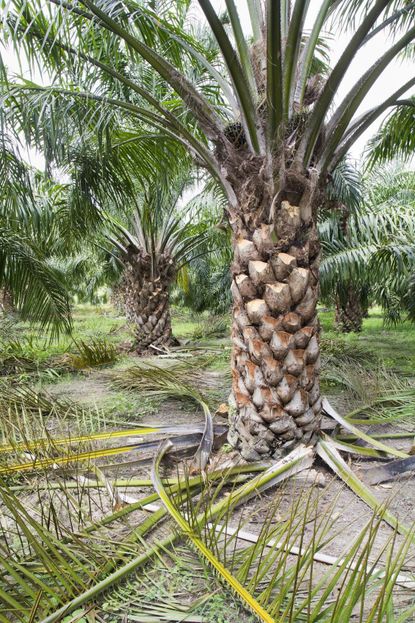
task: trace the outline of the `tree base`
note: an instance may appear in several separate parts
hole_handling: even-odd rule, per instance
[[[258,418],[252,420],[243,409],[238,412],[233,404],[230,408],[229,415],[229,423],[228,442],[247,462],[254,462],[269,459],[278,460],[288,454],[300,444],[312,446],[316,445],[321,425],[321,402],[319,398],[315,406],[315,413],[311,422],[301,427],[295,423],[295,418],[285,417],[267,425],[263,422],[257,422]]]
[[[154,355],[161,351],[174,347],[180,346],[179,340],[173,336],[171,336],[166,340],[161,340],[156,339],[152,342],[148,344],[144,344],[137,339],[132,349],[141,356],[150,355]]]

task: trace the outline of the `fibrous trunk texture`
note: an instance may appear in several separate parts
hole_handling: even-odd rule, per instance
[[[137,352],[143,353],[153,346],[159,347],[172,345],[175,341],[172,334],[169,300],[169,287],[175,275],[174,263],[170,257],[163,255],[155,257],[143,252],[130,249],[124,260],[125,269],[122,280],[122,287],[126,316],[135,326],[136,346]]]
[[[268,457],[279,458],[301,442],[314,444],[320,426],[321,406],[319,383],[319,328],[316,312],[318,289],[319,244],[311,202],[306,193],[280,200],[276,199],[265,209],[262,192],[261,207],[250,211],[244,206],[230,214],[234,235],[234,255],[232,291],[234,305],[233,334],[233,385],[229,437],[229,441],[246,460],[257,460]]]
[[[13,300],[13,296],[10,290],[6,288],[0,288],[0,311],[4,314],[11,313],[15,311],[14,301]]]
[[[126,310],[125,305],[124,284],[122,279],[120,283],[112,287],[111,297],[110,298],[111,303],[120,314],[124,314]]]
[[[346,291],[346,295],[341,297],[337,296],[336,299],[335,325],[338,330],[344,333],[356,332],[360,332],[362,328],[363,319],[367,310],[364,305],[362,305],[358,291],[353,286],[349,286]]]

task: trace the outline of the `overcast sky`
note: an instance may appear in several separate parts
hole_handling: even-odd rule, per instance
[[[362,106],[362,111],[370,108],[382,101],[409,79],[414,72],[414,63],[407,61],[396,60],[390,64],[370,92]],[[362,73],[372,65],[384,52],[390,42],[383,32],[375,37],[360,51],[342,83],[337,101],[344,97]],[[347,32],[333,32],[328,40],[330,45],[330,65],[333,66],[350,39],[351,31]],[[360,159],[366,143],[380,124],[380,119],[361,138],[354,146],[351,153],[354,158]],[[246,0],[235,0],[245,32],[250,33],[249,16]],[[306,28],[311,24],[321,4],[321,0],[311,0],[306,23]],[[192,17],[196,20],[204,19],[203,15],[198,7],[198,3],[194,2],[192,10]],[[213,4],[219,13],[225,10],[225,0],[213,0]],[[18,64],[11,54],[9,61],[9,68],[18,73]],[[42,167],[42,161],[37,155],[31,154],[30,159],[33,165]]]
[[[415,66],[413,62],[397,60],[392,62],[372,88],[361,107],[362,112],[380,103],[395,91],[414,74]],[[375,37],[360,51],[345,77],[340,88],[337,102],[346,95],[357,80],[386,50],[390,44],[390,40],[383,31]],[[353,30],[347,32],[332,32],[328,38],[330,49],[330,64],[332,68],[349,41]],[[361,157],[368,139],[372,136],[381,123],[381,118],[377,123],[373,124],[353,147],[351,151],[352,156],[357,159]],[[250,20],[246,0],[235,0],[245,32],[250,33]],[[305,27],[309,29],[321,5],[321,0],[311,0]],[[224,11],[226,6],[224,0],[213,0],[213,4],[219,13]],[[200,9],[196,6],[198,2],[194,2],[193,12],[196,19],[203,19]]]

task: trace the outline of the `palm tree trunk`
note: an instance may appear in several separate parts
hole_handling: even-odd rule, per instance
[[[110,302],[114,307],[120,314],[125,314],[125,296],[124,289],[125,287],[122,278],[121,281],[112,287],[111,290]]]
[[[125,267],[122,282],[122,286],[125,310],[127,318],[135,325],[136,348],[137,352],[142,353],[148,350],[150,346],[167,346],[177,343],[172,334],[169,298],[169,288],[175,273],[174,265],[171,259],[165,256],[159,257],[156,266],[154,260],[146,253],[130,251],[124,261]]]
[[[16,311],[14,304],[12,292],[7,288],[0,288],[0,311],[5,315]]]
[[[258,210],[252,220],[254,225],[249,228],[249,214],[241,209],[242,217],[233,219],[234,241],[234,255],[232,292],[233,296],[233,398],[231,407],[229,441],[247,461],[270,457],[279,458],[301,442],[314,443],[320,425],[321,409],[319,382],[319,327],[316,311],[318,287],[319,243],[310,205],[300,208],[283,200],[272,222],[258,222]]]
[[[344,333],[356,332],[360,332],[362,328],[363,319],[367,310],[361,303],[359,291],[350,285],[342,296],[337,295],[336,298],[335,325],[338,330]]]

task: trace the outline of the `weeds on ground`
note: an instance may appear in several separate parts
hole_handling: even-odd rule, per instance
[[[70,366],[78,370],[112,364],[117,360],[118,354],[116,346],[104,338],[91,338],[89,341],[83,340],[74,341],[78,352],[74,354],[69,352],[66,357]]]

